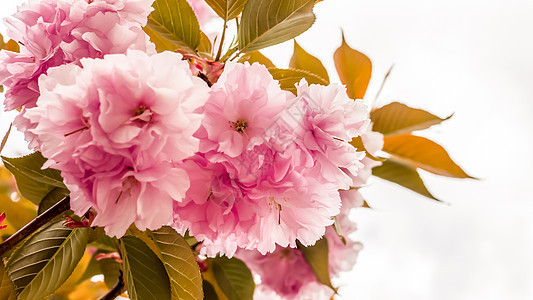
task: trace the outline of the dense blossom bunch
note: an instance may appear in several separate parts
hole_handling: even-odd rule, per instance
[[[202,252],[210,256],[220,253],[232,256],[237,248],[256,249],[262,253],[275,251],[276,245],[296,247],[296,239],[305,245],[311,245],[324,234],[325,227],[332,224],[332,217],[338,214],[341,204],[339,189],[348,189],[353,181],[343,170],[350,170],[355,175],[364,155],[348,144],[351,139],[363,133],[368,125],[367,111],[364,105],[347,97],[344,88],[338,86],[322,87],[301,82],[298,97],[282,90],[263,65],[256,65],[228,63],[221,77],[211,90],[210,98],[202,109],[205,119],[196,135],[200,140],[200,152],[185,162],[184,167],[191,176],[191,187],[183,201],[174,203],[176,225],[182,232],[188,229],[203,245]]]
[[[0,84],[7,86],[5,105],[7,111],[22,107],[22,111],[15,123],[20,130],[24,131],[31,147],[38,148],[40,142],[27,130],[35,126],[25,116],[25,109],[35,106],[39,94],[38,77],[47,73],[49,68],[69,63],[79,64],[80,59],[85,57],[100,58],[107,54],[125,53],[127,49],[136,49],[148,52],[156,52],[141,27],[146,25],[146,19],[151,10],[150,6],[153,0],[100,0],[88,1],[66,0],[32,0],[21,6],[16,14],[6,20],[8,35],[21,44],[20,53],[5,51],[0,52]]]
[[[180,54],[167,52],[149,56],[142,51],[131,50],[125,55],[108,55],[103,59],[81,59],[82,68],[75,65],[67,65],[50,69],[47,76],[40,77],[39,85],[41,94],[36,107],[27,110],[26,116],[37,125],[32,131],[42,142],[41,151],[48,160],[46,165],[61,170],[65,183],[71,192],[71,208],[81,216],[92,206],[98,214],[92,224],[105,227],[108,234],[114,236],[122,236],[131,223],[135,222],[139,229],[157,229],[162,225],[170,223],[172,216],[172,202],[181,200],[189,187],[188,175],[178,166],[182,160],[194,154],[198,149],[198,140],[192,136],[201,123],[201,115],[194,111],[203,104],[209,95],[207,85],[200,79],[191,75],[189,67]]]

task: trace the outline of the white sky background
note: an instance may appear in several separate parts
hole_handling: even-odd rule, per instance
[[[352,216],[360,228],[354,237],[365,245],[355,269],[343,277],[342,299],[405,299],[414,300],[485,299],[533,299],[533,174],[532,142],[533,120],[530,116],[533,110],[533,1],[472,1],[450,0],[443,2],[420,0],[326,0],[316,6],[317,21],[313,28],[297,39],[304,49],[323,60],[333,80],[337,80],[331,55],[340,43],[340,28],[344,29],[348,45],[367,54],[374,63],[374,75],[367,96],[368,100],[373,99],[382,78],[392,63],[395,67],[377,103],[381,105],[393,101],[400,101],[412,106],[426,109],[442,117],[455,113],[452,119],[423,134],[445,146],[455,160],[471,174],[482,179],[478,181],[446,179],[429,174],[422,174],[430,190],[449,205],[439,204],[398,187],[374,180],[362,191],[374,210],[358,209]],[[292,42],[266,49],[265,53],[279,66],[287,66],[292,50]],[[3,0],[0,6],[0,15],[4,17],[12,13],[21,1]],[[25,149],[23,144],[14,145],[17,136],[11,138],[4,155],[14,155]],[[5,133],[11,114],[2,112],[0,131]]]

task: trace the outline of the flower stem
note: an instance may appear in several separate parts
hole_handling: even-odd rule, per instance
[[[215,61],[219,61],[220,57],[221,57],[223,45],[224,43],[227,26],[227,20],[224,20],[224,25],[222,35],[220,42],[218,51],[216,56]]]
[[[61,200],[40,215],[39,215],[34,219],[10,237],[0,244],[0,257],[17,245],[20,242],[38,230],[54,218],[70,208],[70,198],[71,197],[67,196]]]

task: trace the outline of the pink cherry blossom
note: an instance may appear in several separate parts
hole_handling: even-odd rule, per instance
[[[205,119],[203,123],[207,136],[203,149],[211,148],[232,157],[240,156],[245,150],[263,142],[264,138],[264,133],[277,115],[285,109],[287,102],[293,94],[283,91],[264,66],[256,63],[252,64],[227,63],[221,76],[217,82],[212,88],[211,96],[204,107]]]
[[[196,15],[201,26],[205,25],[207,23],[217,15],[215,13],[204,0],[187,0],[188,2],[191,6]]]
[[[347,171],[345,172],[352,178],[354,187],[361,187],[366,184],[368,179],[372,173],[372,168],[379,166],[381,162],[373,159],[366,155],[361,161],[363,168],[358,169],[356,174],[353,174]],[[365,148],[372,156],[376,157],[378,153],[383,147],[384,142],[382,133],[372,131],[372,126],[369,126],[369,130],[361,135],[362,141]]]
[[[299,85],[299,97],[283,92],[264,66],[257,64],[246,64],[229,63],[212,89],[210,97],[201,111],[205,114],[202,126],[194,135],[200,139],[200,152],[182,166],[191,177],[191,187],[183,201],[174,203],[174,226],[181,232],[187,230],[202,242],[201,253],[211,256],[221,253],[230,256],[239,248],[258,250],[262,254],[275,251],[277,246],[286,247],[296,247],[296,239],[305,245],[310,245],[324,235],[326,226],[333,224],[332,217],[338,214],[341,203],[339,189],[347,189],[354,183],[350,176],[357,173],[365,152],[358,151],[348,143],[352,138],[366,132],[368,125],[368,111],[365,105],[348,98],[344,89],[336,86],[327,87],[309,86],[304,82]]]
[[[276,175],[277,169],[286,169],[282,166],[287,163],[279,156],[275,156],[280,159],[272,159],[274,152],[269,150],[262,153],[257,149],[248,151],[241,156],[223,161],[221,156],[219,162],[214,163],[199,155],[185,162],[183,167],[190,176],[191,186],[183,201],[174,203],[174,215],[175,227],[181,232],[187,230],[199,240],[203,242],[202,253],[211,256],[221,253],[231,256],[237,248],[256,249],[262,253],[275,251],[276,245],[296,247],[296,239],[307,245],[312,244],[324,234],[325,226],[332,224],[331,217],[339,213],[340,197],[335,186],[317,182],[311,178],[304,178],[296,172],[287,172],[279,179]],[[252,158],[243,155],[256,155],[255,161],[269,162],[258,168],[258,165],[250,164],[251,170],[246,171],[239,164],[247,164]],[[254,172],[255,177],[249,172]]]
[[[21,46],[20,53],[0,50],[0,83],[6,87],[5,104],[6,111],[22,107],[29,108],[34,107],[39,96],[38,77],[47,73],[49,68],[68,63],[79,64],[79,60],[85,57],[100,58],[107,54],[125,53],[127,49],[137,49],[154,54],[155,49],[140,27],[146,24],[146,17],[151,10],[150,6],[153,0],[105,0],[85,1],[63,0],[31,0],[27,3],[23,4],[13,16],[6,19],[8,36],[19,42]],[[35,127],[25,117],[23,110],[15,121],[15,126],[26,133],[26,138],[32,148],[38,148],[38,140],[27,130]]]
[[[122,236],[133,221],[139,229],[154,229],[171,222],[173,202],[182,200],[189,186],[189,178],[180,165],[183,160],[198,151],[198,139],[192,136],[200,125],[202,116],[195,112],[208,98],[208,87],[202,80],[192,75],[187,64],[180,54],[165,52],[151,56],[137,50],[130,50],[124,55],[108,55],[101,59],[81,59],[82,68],[71,64],[50,69],[47,76],[42,76],[39,81],[40,95],[37,106],[26,111],[27,118],[38,126],[29,130],[41,140],[41,151],[48,160],[45,166],[61,170],[66,184],[71,192],[71,208],[80,216],[93,206],[97,214],[92,225],[105,227],[107,234],[114,236]]]
[[[317,167],[313,170],[317,176],[322,175],[325,180],[330,180],[339,184],[341,189],[346,189],[354,183],[342,169],[347,169],[353,174],[357,174],[357,170],[364,166],[360,163],[364,156],[364,152],[359,152],[348,143],[354,138],[366,132],[369,124],[368,109],[360,100],[353,100],[348,97],[344,87],[333,84],[328,86],[314,85],[309,86],[304,78],[297,87],[298,94],[300,101],[296,109],[300,110],[303,116],[302,125],[303,129],[296,133],[301,136],[302,148],[306,149],[311,152],[315,159]]]
[[[277,247],[274,252],[264,255],[256,251],[239,250],[236,255],[245,262],[254,274],[259,275],[261,282],[257,287],[257,295],[254,295],[254,299],[278,299],[330,299],[334,293],[330,288],[319,283],[299,249]],[[356,230],[355,224],[349,220],[348,215],[351,209],[364,204],[361,196],[356,190],[340,191],[343,203],[341,212],[337,217],[337,221],[346,239],[345,245],[332,226],[328,227],[325,235],[328,243],[328,249],[329,271],[332,278],[338,277],[341,271],[348,271],[352,269],[356,261],[359,252],[362,248],[361,244],[347,237]]]

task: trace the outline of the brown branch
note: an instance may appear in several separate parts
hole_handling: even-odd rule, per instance
[[[70,208],[70,198],[71,197],[67,196],[61,200],[40,215],[39,215],[34,219],[18,231],[3,242],[0,246],[0,256],[2,256],[8,251],[15,247],[18,243],[25,239],[50,221],[57,216],[61,214]]]
[[[125,290],[125,284],[124,284],[122,272],[121,271],[118,280],[116,284],[112,289],[108,291],[109,292],[98,299],[99,300],[113,300],[115,299],[122,294]]]

